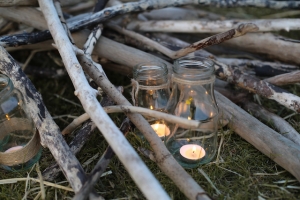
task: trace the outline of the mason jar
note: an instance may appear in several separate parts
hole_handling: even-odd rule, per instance
[[[196,129],[185,129],[175,124],[171,127],[171,134],[166,136],[165,143],[168,149],[179,163],[185,168],[193,168],[211,161],[216,154],[217,146],[217,135],[218,109],[214,95],[214,83],[215,79],[214,70],[214,63],[212,60],[194,56],[187,56],[176,60],[173,65],[172,88],[172,92],[167,109],[169,113],[191,120],[198,120],[201,122],[201,126]]]
[[[23,95],[21,93],[18,89],[14,88],[13,84],[10,79],[6,75],[0,74],[0,163],[3,169],[14,171],[24,170],[29,168],[33,166],[39,159],[41,155],[41,147],[40,143],[39,134],[37,133],[32,120],[29,116],[26,111],[26,107],[24,103]]]
[[[162,112],[166,112],[166,108],[170,95],[170,87],[168,79],[168,69],[166,64],[159,62],[147,62],[145,63],[141,63],[133,67],[133,78],[132,82],[133,86],[132,95],[135,106],[142,107]],[[151,126],[160,138],[164,139],[164,136],[170,134],[170,129],[162,119],[156,119],[148,117],[147,119]]]

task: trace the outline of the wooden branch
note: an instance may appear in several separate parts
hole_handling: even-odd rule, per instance
[[[224,19],[224,17],[214,13],[203,10],[187,8],[183,7],[167,7],[169,8],[165,8],[153,10],[139,14],[138,17],[142,16],[142,18],[146,18],[148,20],[196,20],[200,18],[202,19],[215,20],[220,20]]]
[[[190,175],[186,173],[186,172],[171,155],[165,146],[146,120],[138,114],[131,113],[127,113],[127,116],[142,133],[149,142],[155,153],[155,155],[158,165],[163,172],[173,180],[173,181],[186,196],[191,199],[210,199],[205,193],[203,189],[194,181]],[[98,68],[92,67],[93,63],[85,57],[81,57],[80,61],[83,67],[86,72],[102,89],[106,93],[118,104],[132,106],[127,99],[119,93],[115,89],[108,79],[100,72],[94,69]]]
[[[96,98],[96,93],[88,84],[85,78],[85,76],[77,59],[72,46],[59,20],[55,9],[53,3],[46,0],[39,0],[39,4],[47,22],[49,29],[52,34],[56,45],[63,60],[65,66],[75,87],[75,94],[81,102],[84,108],[104,136],[107,141],[112,147],[126,168],[133,179],[146,197],[147,198],[154,198],[169,199],[168,195],[165,192],[149,170],[145,165],[129,143],[112,121],[99,104]],[[81,184],[75,187],[81,188]],[[105,76],[102,73],[101,76]],[[139,175],[143,174],[143,176]]]
[[[29,7],[0,7],[0,16],[1,16],[6,19],[16,22],[23,23],[25,22],[26,25],[36,28],[40,30],[47,30],[47,28],[45,20],[43,14],[35,8]]]
[[[236,85],[249,91],[260,95],[269,99],[273,99],[282,105],[300,114],[300,97],[293,94],[283,89],[273,85],[265,81],[259,79],[255,77],[244,74],[237,68],[233,66],[229,66],[220,62],[216,60],[215,62],[215,73],[219,78],[227,80],[227,81]],[[195,52],[199,55],[206,57],[214,58],[214,56],[203,50]]]
[[[238,38],[225,42],[224,45],[228,45],[232,47],[240,49],[251,52],[260,53],[266,55],[270,58],[288,63],[293,63],[299,65],[300,63],[300,43],[298,40],[294,40],[280,36],[276,36],[270,33],[252,33],[244,36],[242,39]]]
[[[173,59],[175,59],[186,55],[197,50],[213,45],[218,44],[230,39],[241,36],[251,31],[254,31],[258,28],[253,24],[243,24],[239,25],[237,29],[232,29],[223,33],[218,34],[204,39],[190,45],[186,47],[175,52],[174,52],[163,46],[143,36],[133,32],[122,29],[116,25],[108,24],[109,27],[121,33],[125,34],[130,37],[134,38],[151,47],[163,53],[169,57]]]
[[[243,59],[229,58],[218,58],[218,62],[219,61],[227,65],[236,66],[240,68],[241,67],[246,67],[253,68],[257,76],[273,76],[295,71],[300,69],[300,67],[295,65],[290,65],[277,62],[268,62],[256,60]]]
[[[160,32],[183,33],[217,33],[224,32],[230,29],[233,29],[237,27],[242,24],[247,24],[249,23],[254,24],[259,28],[255,32],[277,31],[282,30],[290,31],[291,30],[300,30],[300,19],[295,19],[289,18],[291,19],[268,19],[246,20],[233,20],[211,21],[189,20],[171,20],[149,21],[131,21],[126,27],[127,29],[146,32]]]
[[[0,3],[0,7],[4,7],[17,6],[38,6],[38,1],[36,0],[2,0]],[[66,0],[62,1],[62,6],[67,6],[74,5],[80,2],[82,2],[82,0]],[[88,0],[83,0],[86,1]]]
[[[27,106],[28,111],[34,122],[36,127],[39,131],[42,145],[49,148],[53,156],[63,171],[67,179],[71,185],[75,192],[78,191],[85,180],[85,174],[81,166],[74,155],[70,151],[68,146],[62,136],[60,132],[59,128],[52,119],[52,118],[44,104],[41,95],[37,91],[34,86],[31,82],[22,71],[18,65],[11,56],[7,53],[3,47],[0,47],[0,69],[1,73],[5,74],[10,77],[15,87],[19,89],[23,93],[25,97],[24,99]]]
[[[300,181],[300,146],[294,143],[268,127],[264,125],[258,120],[236,105],[219,93],[215,91],[215,95],[221,112],[221,115],[230,120],[229,125],[232,130],[243,138],[264,154],[270,158],[297,178],[298,181]]]
[[[271,124],[275,129],[276,130],[285,137],[297,144],[300,145],[300,135],[289,123],[279,116],[267,110],[262,106],[255,103],[249,101],[249,94],[234,91],[224,87],[220,88],[219,87],[215,87],[216,90],[235,103],[239,105],[245,110],[254,116],[258,119],[261,119],[264,123],[269,124]]]
[[[202,124],[200,121],[194,120],[190,120],[169,114],[145,108],[133,106],[128,106],[123,105],[119,106],[111,106],[103,107],[106,113],[117,113],[121,112],[128,113],[138,113],[144,116],[151,117],[158,119],[161,119],[174,124],[178,124],[178,126],[183,128],[190,129],[195,128],[199,129],[203,128],[204,130],[206,124]],[[81,124],[85,121],[89,119],[89,115],[85,113],[73,120],[62,132],[63,135],[69,134],[73,131]]]
[[[89,121],[85,123],[84,123],[73,139],[69,145],[72,154],[76,155],[82,148],[85,143],[89,140],[92,135],[92,133],[95,128],[96,127],[94,123],[90,121]],[[44,179],[51,182],[55,181],[55,180],[60,174],[61,170],[58,164],[56,163],[48,167],[44,170],[42,174]]]
[[[280,75],[279,75],[269,78],[266,79],[264,80],[272,84],[277,85],[285,85],[289,84],[300,83],[300,70],[296,71]]]
[[[277,115],[274,114],[270,112],[263,107],[257,104],[247,101],[242,103],[242,107],[257,118],[262,120],[268,123],[271,123],[278,131],[280,133],[285,137],[289,139],[300,146],[300,134],[286,121]]]
[[[95,124],[91,121],[87,121],[87,122],[83,124],[81,128],[77,131],[77,133],[69,145],[70,149],[75,156],[82,148],[89,139],[92,134],[92,131],[96,128]],[[47,168],[43,171],[43,175],[44,179],[50,181],[54,181],[61,171],[57,163]],[[105,94],[103,94],[103,97],[100,103],[103,106],[109,106],[114,105],[114,101],[109,97]],[[117,88],[121,93],[121,88],[117,86]]]
[[[90,178],[88,180],[83,186],[81,190],[74,196],[73,200],[81,200],[86,198],[92,189],[95,184],[96,184],[98,180],[106,169],[111,160],[114,156],[115,154],[110,146],[108,146],[106,150],[99,160],[94,168],[90,174]],[[122,123],[120,127],[121,132],[126,136],[126,135],[130,130],[132,125],[129,119],[127,118],[125,118]]]

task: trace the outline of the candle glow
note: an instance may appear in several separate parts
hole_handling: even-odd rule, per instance
[[[168,136],[170,133],[170,129],[164,124],[155,124],[151,125],[151,126],[157,134],[159,137]]]
[[[191,160],[198,160],[204,157],[206,153],[204,149],[200,146],[195,144],[190,144],[186,145],[183,145],[180,149],[180,154],[185,158]]]

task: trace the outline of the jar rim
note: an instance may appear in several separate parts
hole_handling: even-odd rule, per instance
[[[148,61],[150,62],[145,62],[139,63],[133,67],[133,76],[136,80],[138,76],[140,78],[138,79],[145,80],[151,79],[154,80],[159,79],[167,75],[168,73],[168,69],[166,64],[162,62],[154,61]]]
[[[199,56],[189,55],[188,55],[175,60],[174,62],[173,69],[174,74],[179,75],[183,75],[188,78],[189,77],[195,77],[195,76],[204,78],[213,74],[215,70],[214,67],[214,61],[211,59]]]
[[[3,84],[4,86],[2,89],[0,86],[0,98],[4,98],[2,97],[6,96],[6,94],[11,92],[13,89],[13,87],[12,82],[8,76],[4,74],[0,74],[0,84],[4,83]]]

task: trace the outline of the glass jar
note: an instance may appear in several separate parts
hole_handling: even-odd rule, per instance
[[[211,161],[215,155],[217,147],[217,133],[218,111],[214,95],[214,83],[215,79],[214,70],[214,65],[213,61],[205,58],[192,56],[186,56],[174,61],[172,81],[172,92],[167,108],[168,112],[178,116],[192,120],[197,120],[201,121],[201,126],[197,129],[185,129],[180,127],[176,124],[171,127],[171,134],[165,138],[165,144],[176,160],[185,168],[193,168]]]
[[[41,155],[41,147],[40,143],[39,134],[37,133],[32,120],[28,115],[26,111],[26,107],[24,103],[23,97],[20,91],[14,88],[13,84],[9,78],[6,75],[0,74],[0,163],[2,167],[7,170],[14,171],[22,170],[27,169],[33,166],[39,159]]]
[[[170,92],[168,77],[168,70],[166,64],[159,62],[147,62],[145,63],[141,63],[133,67],[133,81],[132,79],[133,87],[132,93],[134,105],[162,112],[166,112],[166,108],[168,100],[169,100]],[[163,120],[160,119],[146,118],[159,137],[163,139],[166,134],[168,135],[170,134],[170,130]]]

